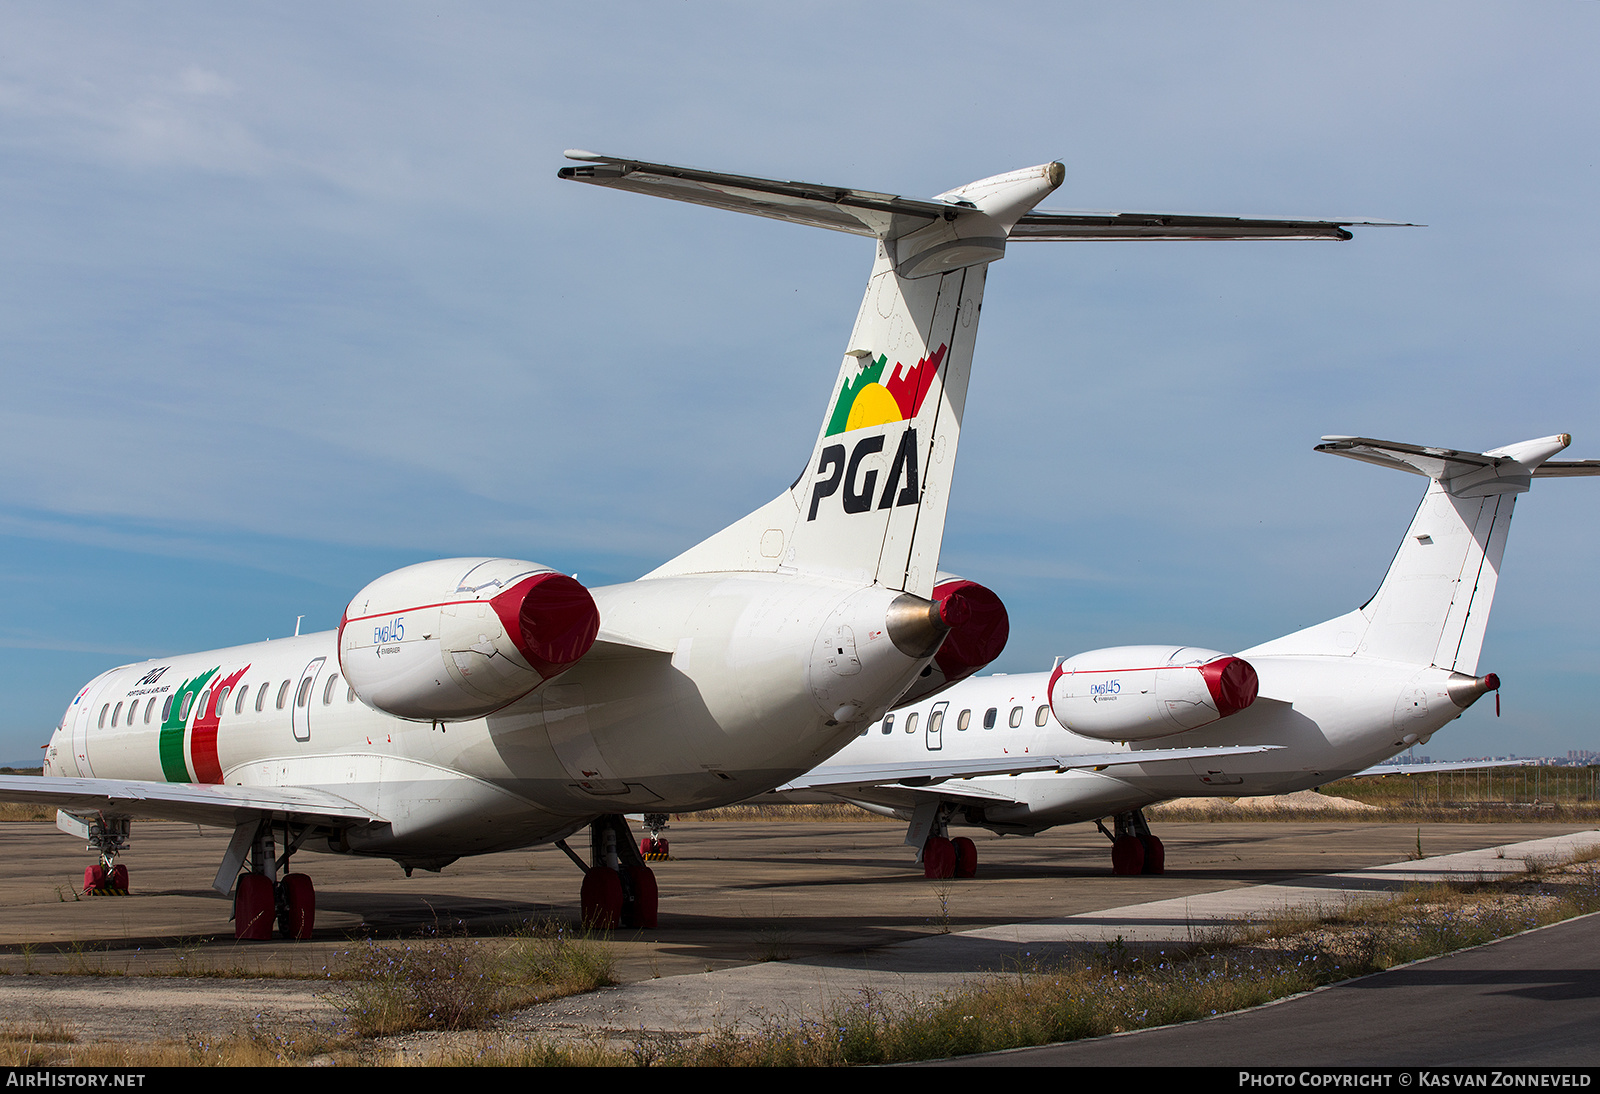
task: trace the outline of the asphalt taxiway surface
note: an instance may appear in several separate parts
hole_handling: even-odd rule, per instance
[[[929,993],[1086,939],[1173,937],[1291,901],[1391,890],[1413,877],[1500,870],[1507,846],[1582,831],[1581,827],[1537,824],[1404,826],[1330,820],[1316,823],[1166,824],[1159,830],[1167,848],[1167,874],[1153,877],[1114,877],[1104,836],[1086,825],[1024,839],[978,835],[980,876],[969,881],[929,883],[902,842],[903,826],[888,823],[678,822],[671,829],[672,859],[654,865],[662,893],[659,929],[621,934],[613,941],[622,988],[521,1013],[507,1025],[523,1033],[651,1028],[679,1032],[811,1014],[864,985],[892,993]],[[237,978],[242,973],[314,976],[363,936],[405,937],[433,929],[491,939],[542,920],[574,918],[580,874],[558,850],[548,848],[463,860],[437,875],[404,876],[394,864],[303,853],[294,861],[318,886],[317,932],[312,942],[237,943],[232,939],[228,900],[209,889],[228,834],[176,824],[136,824],[128,855],[132,896],[78,898],[85,855],[81,844],[46,824],[0,823],[0,971],[61,974],[0,976],[0,1018],[25,1019],[49,1013],[130,1039],[153,1039],[206,1028],[222,1034],[278,1013],[306,1021],[330,1013],[325,981]],[[196,968],[233,974],[217,980],[140,976]],[[1425,860],[1412,863],[1420,839]]]
[[[1415,963],[1263,1007],[1202,1021],[1097,1039],[940,1062],[939,1066],[1184,1067],[1209,1066],[1280,1068],[1311,1067],[1487,1067],[1504,1069],[1597,1066],[1600,1056],[1600,914],[1594,914],[1454,954]]]

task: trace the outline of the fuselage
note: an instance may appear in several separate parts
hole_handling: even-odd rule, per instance
[[[1048,702],[1049,673],[986,676],[968,680],[929,700],[897,710],[867,728],[831,761],[838,765],[1018,756],[1068,756],[1119,752],[1135,759],[1141,749],[1212,748],[1240,745],[1276,745],[1272,751],[1221,758],[1119,764],[1094,771],[1040,772],[961,779],[922,789],[922,795],[946,790],[970,822],[1001,831],[1033,831],[1131,810],[1176,797],[1280,794],[1311,788],[1382,762],[1463,713],[1448,693],[1450,673],[1443,669],[1354,657],[1258,655],[1245,651],[1260,678],[1260,693],[1252,706],[1208,726],[1132,744],[1110,743],[1077,735],[1059,725]],[[880,790],[851,792],[851,799],[874,808],[904,813],[911,801],[905,788],[885,787]]]
[[[738,801],[813,767],[854,737],[860,723],[880,716],[929,661],[896,648],[884,621],[896,591],[784,576],[739,574],[654,579],[592,590],[602,621],[602,639],[581,662],[534,693],[483,718],[444,722],[405,721],[367,706],[341,672],[336,632],[331,631],[123,666],[97,677],[76,696],[48,745],[45,774],[150,781],[317,787],[364,805],[384,822],[331,831],[319,849],[379,854],[422,865],[559,838],[604,813],[690,810]]]

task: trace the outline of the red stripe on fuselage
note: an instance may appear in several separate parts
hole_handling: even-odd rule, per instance
[[[217,741],[221,713],[218,707],[219,699],[225,700],[224,690],[230,693],[251,666],[247,665],[235,673],[214,682],[205,709],[197,714],[190,736],[190,750],[191,764],[197,782],[219,784],[223,782],[223,772],[220,765]]]

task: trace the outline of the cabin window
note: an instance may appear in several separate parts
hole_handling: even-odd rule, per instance
[[[109,709],[109,704],[103,705],[103,706],[98,719],[98,728],[104,728],[105,726]]]
[[[136,699],[129,705],[127,723],[130,727],[134,724],[140,700]]]
[[[989,708],[984,715],[983,724],[984,729],[988,730],[992,730],[996,724],[997,712],[997,708]]]
[[[296,702],[296,706],[303,709],[307,706],[310,692],[313,685],[313,679],[308,676],[303,679],[300,686],[297,691]]]
[[[1010,728],[1017,728],[1022,724],[1024,709],[1022,706],[1015,706],[1010,715],[1009,722]]]
[[[1035,725],[1038,727],[1046,727],[1049,710],[1048,704],[1038,706],[1035,718]]]
[[[269,683],[263,683],[259,689],[255,707],[256,712],[261,712],[264,707],[270,685]]]
[[[330,676],[325,687],[322,702],[324,706],[331,705],[335,688],[338,682],[338,675],[335,673]]]
[[[215,710],[218,717],[225,711],[225,707],[228,695],[232,689],[231,685],[223,685],[218,691],[217,697],[215,705]]]
[[[156,705],[156,701],[153,697],[145,706],[144,723],[149,724]]]
[[[937,734],[940,732],[945,713],[944,708],[934,710],[930,715],[930,719],[928,725],[928,732],[931,734]]]
[[[123,704],[120,700],[116,705],[112,713],[111,724],[113,728],[117,726]]]
[[[356,699],[356,694],[352,684],[348,688],[346,698],[347,703],[353,703]]]
[[[965,731],[969,728],[972,714],[971,709],[965,709],[960,712],[957,722],[957,727],[958,731]]]
[[[166,722],[170,717],[175,696],[168,695],[163,704],[161,717],[163,722]]]
[[[208,705],[208,701],[211,695],[211,689],[207,688],[200,695],[198,707],[199,712],[202,717],[211,709]]]
[[[895,720],[895,714],[889,714],[883,719],[881,732],[885,735],[891,734]]]
[[[186,721],[189,715],[195,697],[193,692],[184,692],[179,717],[180,722]]]
[[[235,714],[237,715],[242,713],[246,697],[251,686],[247,684],[241,686],[238,691],[235,701]]]
[[[276,708],[280,710],[284,709],[291,684],[291,681],[285,680],[280,687],[276,699]]]
[[[915,733],[919,715],[917,712],[912,712],[906,716],[905,733],[910,734]]]

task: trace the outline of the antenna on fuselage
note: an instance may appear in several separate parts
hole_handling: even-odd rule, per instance
[[[300,630],[304,615],[298,615],[296,621],[294,636],[296,637],[300,636]]]

